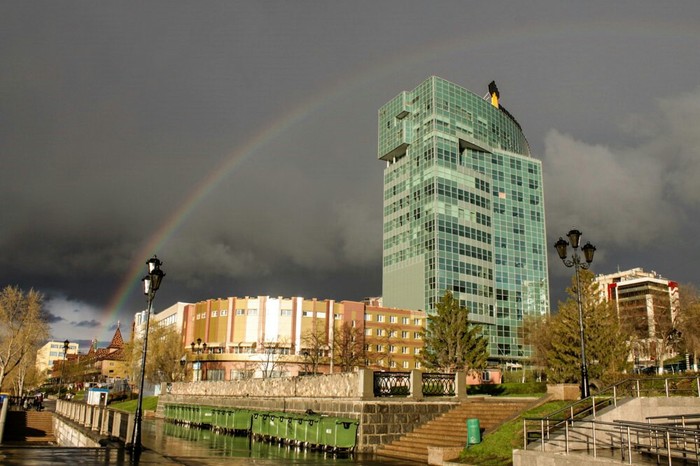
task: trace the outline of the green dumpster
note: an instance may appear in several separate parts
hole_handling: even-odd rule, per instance
[[[253,412],[252,427],[253,435],[259,438],[265,438],[269,437],[270,433],[269,419],[270,415],[268,412],[262,411]]]
[[[211,426],[213,419],[213,412],[215,408],[210,406],[199,406],[199,425],[204,426]]]
[[[304,420],[304,414],[295,413],[290,415],[290,423],[288,427],[290,436],[289,443],[296,445],[303,446],[306,440],[306,426]]]
[[[271,440],[281,441],[285,432],[286,428],[286,421],[284,413],[280,412],[270,412],[269,417],[268,423],[269,429],[268,433]]]
[[[332,449],[337,450],[352,450],[356,447],[357,432],[359,423],[356,419],[342,418],[334,418]]]
[[[467,426],[467,448],[470,445],[478,444],[481,442],[480,427],[479,419],[475,418],[470,418],[466,420]]]
[[[304,446],[308,448],[320,447],[322,446],[321,433],[321,422],[324,417],[320,415],[313,414],[303,415],[303,430]]]
[[[242,409],[240,410],[235,410],[232,414],[232,423],[230,428],[235,432],[238,431],[243,431],[247,432],[251,430],[251,419],[252,413],[250,410]]]

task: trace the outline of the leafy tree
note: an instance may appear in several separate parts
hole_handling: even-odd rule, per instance
[[[341,372],[350,372],[356,367],[363,366],[366,359],[361,329],[354,327],[346,321],[337,329],[334,335],[333,346],[334,349],[333,354],[336,364],[340,367]]]
[[[460,305],[451,292],[447,291],[436,305],[436,312],[429,317],[427,327],[423,334],[424,348],[419,358],[426,367],[443,371],[452,372],[459,370],[464,370],[468,372],[475,372],[485,369],[488,356],[488,339],[481,334],[481,327],[471,324],[468,315],[468,310]]]
[[[7,286],[0,293],[0,390],[6,377],[26,364],[28,359],[34,359],[38,348],[49,336],[49,328],[46,316],[43,309],[43,296],[32,288],[27,294],[18,287]]]
[[[624,369],[627,364],[627,357],[629,353],[628,336],[622,329],[616,312],[612,305],[601,298],[593,273],[587,270],[581,270],[580,275],[584,330],[587,364],[589,379],[605,378]],[[539,341],[534,347],[538,360],[545,362],[548,380],[555,383],[580,383],[580,368],[581,364],[579,314],[577,301],[576,282],[575,277],[567,290],[568,298],[564,303],[559,303],[557,313],[544,321],[546,325],[541,325],[529,339]]]
[[[680,304],[676,318],[676,327],[680,334],[680,349],[693,355],[693,370],[698,370],[698,358],[700,354],[700,294],[695,286],[690,284],[686,284],[679,287]]]

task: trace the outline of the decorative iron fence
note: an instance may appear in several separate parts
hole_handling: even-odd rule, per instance
[[[455,375],[447,373],[422,373],[422,392],[424,396],[455,396]]]
[[[387,397],[398,396],[405,397],[411,393],[410,372],[374,372],[374,397]]]

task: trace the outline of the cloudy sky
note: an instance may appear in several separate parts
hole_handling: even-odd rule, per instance
[[[479,2],[473,1],[283,1],[171,2],[2,2],[0,15],[0,283],[44,292],[56,339],[108,339],[119,319],[126,334],[134,313],[146,307],[140,284],[147,259],[157,252],[167,275],[155,301],[157,311],[178,301],[249,295],[298,296],[354,300],[381,294],[382,176],[384,164],[376,159],[377,109],[403,90],[410,90],[430,75],[437,75],[484,95],[491,80],[497,81],[503,105],[520,121],[536,156],[544,162],[548,243],[576,227],[598,248],[594,269],[597,274],[639,266],[683,283],[698,283],[700,203],[700,1]],[[549,265],[554,304],[571,273],[551,254]]]

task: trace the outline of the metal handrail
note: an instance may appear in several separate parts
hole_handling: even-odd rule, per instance
[[[595,419],[598,411],[610,405],[616,406],[621,398],[647,396],[656,394],[668,397],[689,392],[696,396],[700,396],[700,376],[693,377],[657,377],[625,380],[606,388],[594,396],[579,400],[544,417],[523,419],[524,442],[524,450],[528,444],[537,441],[545,442],[551,435],[553,431],[559,430],[571,423],[581,420],[590,416]],[[530,436],[528,432],[528,423],[538,423],[539,430],[530,430]]]

